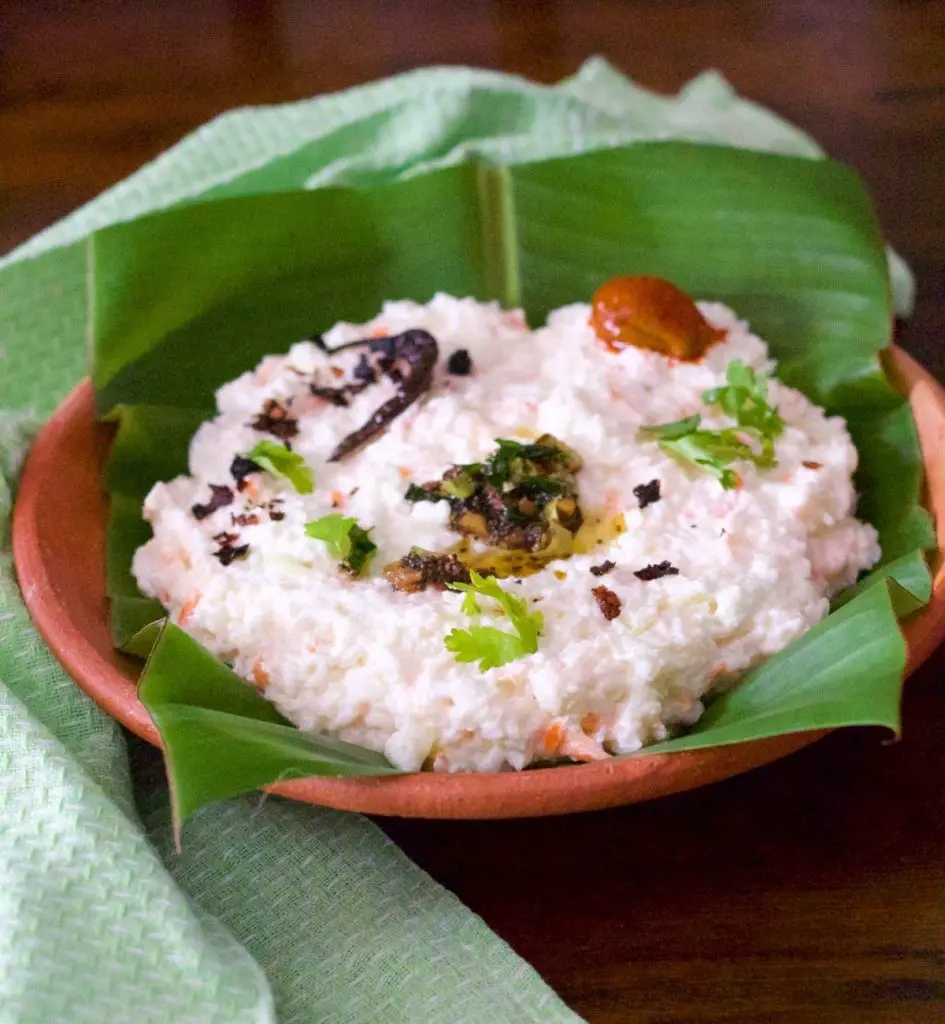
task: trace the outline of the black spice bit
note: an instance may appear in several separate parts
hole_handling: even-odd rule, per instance
[[[605,575],[615,568],[615,562],[608,560],[600,564],[591,567],[590,570],[591,574],[598,577]]]
[[[233,525],[244,526],[254,525],[259,523],[259,516],[254,513],[244,513],[239,515],[231,514],[231,520]]]
[[[611,621],[620,615],[622,605],[619,597],[607,587],[600,585],[592,589],[592,593],[596,600],[600,609],[606,620]]]
[[[298,434],[298,427],[297,420],[291,416],[287,408],[275,400],[267,400],[262,410],[250,425],[257,431],[269,433],[286,442]]]
[[[376,382],[378,377],[378,372],[367,357],[366,353],[361,353],[357,364],[352,373],[353,377],[357,380],[368,384]]]
[[[659,501],[661,497],[660,490],[660,483],[659,479],[654,479],[645,484],[639,485],[633,488],[633,492],[639,503],[639,508],[644,509],[649,505]]]
[[[332,353],[354,346],[364,346],[369,353],[381,355],[377,365],[397,386],[397,394],[380,406],[362,427],[342,439],[330,456],[329,461],[336,462],[355,452],[381,434],[393,420],[403,412],[430,388],[439,350],[435,338],[423,329],[412,329],[395,336],[347,343],[334,349]]]
[[[314,396],[322,399],[337,407],[347,407],[349,404],[349,396],[364,388],[361,384],[354,388],[345,386],[339,387],[330,387],[311,384],[309,388],[310,393]]]
[[[247,476],[253,473],[261,472],[261,467],[253,461],[242,456],[237,455],[231,462],[230,473],[240,486]]]
[[[458,349],[451,354],[446,365],[447,372],[452,375],[461,376],[468,376],[472,371],[473,367],[473,363],[468,351],[465,349]]]
[[[659,579],[667,576],[679,574],[679,570],[668,561],[663,561],[657,564],[651,564],[640,570],[634,572],[635,577],[643,581],[650,581]]]
[[[233,561],[245,558],[249,550],[249,544],[236,545],[240,535],[232,532],[222,531],[213,536],[213,540],[217,542],[220,548],[212,553],[224,566],[230,565]]]
[[[429,586],[442,591],[450,583],[470,583],[469,569],[454,554],[439,554],[425,551],[419,548],[414,548],[397,562],[387,565],[382,572],[392,587],[396,590],[412,593],[424,590]],[[482,569],[482,575],[493,575],[488,569]]]
[[[258,506],[261,510],[267,512],[271,521],[282,521],[285,517],[285,512],[275,506],[282,504],[282,498],[275,498],[270,501]],[[258,523],[258,516],[254,516],[255,519]]]
[[[246,558],[249,550],[249,544],[245,544],[238,546],[222,546],[212,554],[218,559],[223,566],[228,566],[234,561]]]
[[[233,493],[229,486],[210,484],[211,496],[210,501],[206,504],[194,504],[191,509],[193,516],[198,520],[203,520],[217,510],[232,503],[233,499]]]

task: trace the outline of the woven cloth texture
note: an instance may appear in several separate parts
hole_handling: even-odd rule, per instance
[[[507,162],[532,160],[645,139],[685,138],[816,158],[823,154],[809,137],[762,108],[738,97],[718,74],[705,73],[672,98],[652,95],[595,58],[571,79],[549,88],[509,75],[458,68],[431,68],[301,103],[231,111],[206,125],[125,181],[0,260],[0,1024],[48,1024],[134,1020],[139,1024],[418,1022],[422,1024],[562,1024],[579,1021],[527,964],[456,899],[405,857],[371,821],[257,795],[203,810],[185,829],[183,853],[173,852],[164,778],[141,749],[129,764],[128,739],[71,681],[42,643],[19,597],[10,554],[10,516],[18,471],[38,426],[85,370],[86,288],[82,241],[92,230],[187,200],[270,190],[368,184],[417,174],[479,154]],[[900,307],[909,306],[909,273],[892,261]]]

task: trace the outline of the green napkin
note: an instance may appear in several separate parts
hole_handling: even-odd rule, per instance
[[[554,1024],[579,1020],[485,924],[408,860],[373,824],[362,818],[255,795],[206,809],[185,827],[183,854],[171,850],[166,789],[150,758],[129,758],[123,732],[72,684],[40,641],[19,598],[9,553],[9,518],[17,472],[38,423],[84,373],[85,278],[82,240],[93,229],[191,198],[391,180],[466,159],[471,152],[502,161],[523,161],[650,138],[675,137],[819,157],[814,141],[760,107],[738,98],[719,75],[705,73],[671,99],[640,89],[602,61],[592,60],[573,78],[551,88],[502,74],[464,69],[428,69],[303,103],[233,112],[211,122],[126,181],[0,260],[0,1024],[136,1020],[178,1024],[214,1022],[389,1022]],[[912,281],[905,266],[891,255],[898,309],[908,311]]]

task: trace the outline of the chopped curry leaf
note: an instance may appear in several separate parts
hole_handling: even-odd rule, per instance
[[[484,672],[537,651],[539,637],[543,624],[543,615],[539,612],[529,612],[527,602],[503,590],[495,578],[482,576],[472,570],[469,584],[451,583],[449,588],[466,593],[460,610],[468,616],[479,615],[481,610],[476,596],[494,599],[510,622],[515,632],[511,633],[489,626],[473,625],[467,630],[454,629],[444,638],[445,647],[454,654],[458,662],[479,662],[479,669]]]
[[[333,553],[341,560],[342,567],[355,576],[359,575],[378,549],[369,536],[370,530],[365,530],[358,524],[356,519],[334,513],[326,515],[315,521],[306,524],[305,531],[308,536],[325,542]]]
[[[443,500],[447,500],[447,496],[436,489],[428,487],[424,487],[414,484],[410,484],[404,496],[405,500],[412,502],[428,501],[433,502],[437,502]]]
[[[314,480],[312,472],[303,460],[302,456],[283,445],[266,440],[261,440],[250,451],[240,458],[248,460],[264,470],[289,481],[300,494],[308,494],[314,490]]]

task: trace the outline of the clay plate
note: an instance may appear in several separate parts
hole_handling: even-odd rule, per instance
[[[14,514],[13,544],[16,569],[28,608],[47,643],[81,688],[130,730],[157,746],[160,738],[135,693],[140,663],[117,653],[111,646],[105,592],[104,557],[107,502],[98,485],[111,437],[110,429],[94,422],[91,386],[86,380],[71,393],[43,429],[27,461]],[[300,801],[374,814],[437,818],[499,818],[544,815],[598,809],[651,799],[718,781],[788,755],[823,736],[823,732],[797,734],[698,751],[624,759],[525,772],[432,774],[424,773],[378,778],[307,778],[272,785],[271,791]],[[936,519],[938,549],[934,559],[935,585],[932,603],[906,624],[910,673],[926,658],[945,635],[945,571],[940,571],[945,535],[945,390],[922,368],[899,349],[891,349],[888,370],[910,399],[920,434],[927,475],[927,504]]]

